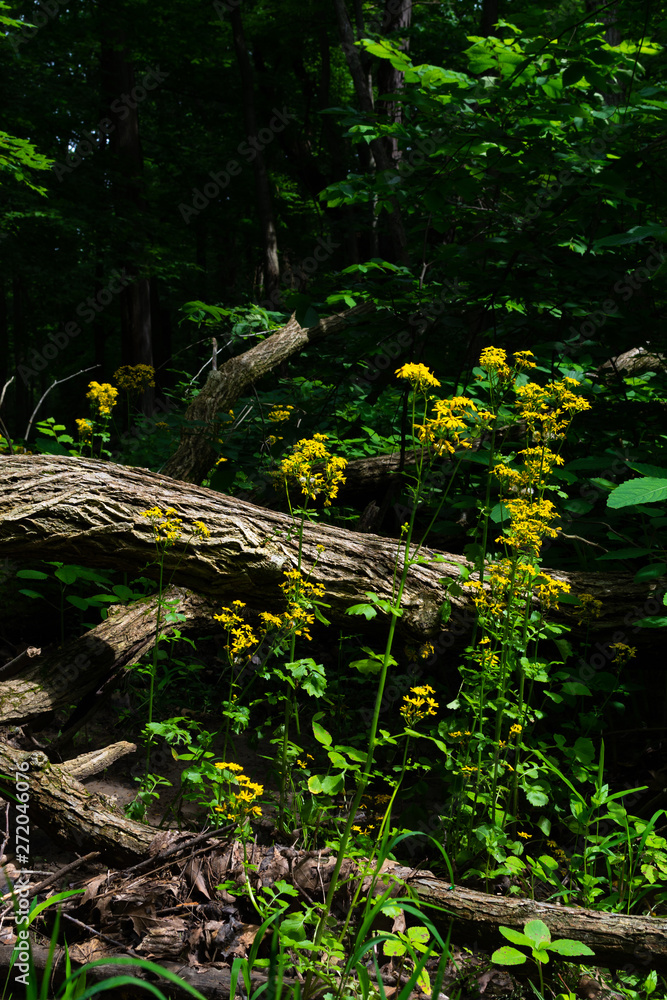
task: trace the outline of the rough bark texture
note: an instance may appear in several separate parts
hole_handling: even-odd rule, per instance
[[[372,312],[375,308],[369,304],[363,304],[341,314],[322,319],[315,327],[303,329],[293,317],[286,326],[242,355],[230,359],[216,372],[211,373],[202,391],[186,411],[185,418],[189,425],[185,427],[178,449],[165,465],[164,474],[185,482],[200,483],[215,463],[218,454],[211,443],[216,437],[217,414],[228,412],[248,386],[265,375],[291,356],[304,348],[344,329],[348,322]]]
[[[154,645],[157,607],[157,597],[151,597],[128,606],[111,606],[106,620],[83,636],[45,655],[27,659],[28,666],[18,675],[5,680],[4,673],[0,674],[0,717],[4,723],[21,724],[72,704],[76,690],[77,711],[64,727],[58,746],[67,746],[72,725],[78,732],[88,716],[96,710],[98,701],[110,693],[112,681],[120,681],[128,665],[135,663]],[[186,616],[187,627],[196,630],[210,624],[215,608],[211,602],[194,594],[171,588],[165,592],[164,599],[178,601],[177,610]],[[170,625],[161,629],[164,635],[171,633]]]
[[[572,957],[568,961],[616,968],[631,960],[638,965],[664,972],[667,968],[667,920],[640,916],[608,913],[502,896],[496,896],[458,887],[418,872],[410,884],[421,901],[443,907],[454,916],[454,936],[463,935],[468,942],[477,941],[483,947],[498,947],[500,940],[497,932],[500,924],[521,931],[528,920],[540,919],[549,927],[552,939],[571,938],[584,943],[594,950],[596,958]]]
[[[97,793],[91,794],[77,779],[71,776],[67,765],[52,764],[42,751],[24,752],[0,743],[0,793],[9,800],[15,790],[16,775],[23,775],[30,788],[30,820],[47,832],[53,840],[70,847],[74,844],[84,850],[98,850],[106,857],[120,864],[125,864],[145,856],[156,833],[152,828],[127,819],[120,813],[114,812],[109,799]]]
[[[257,609],[281,608],[284,571],[297,566],[298,540],[290,518],[201,487],[188,486],[160,474],[99,461],[56,456],[11,456],[0,457],[0,556],[60,559],[96,566],[130,570],[144,568],[147,575],[158,575],[151,524],[142,514],[148,507],[175,508],[183,520],[184,536],[165,554],[165,579],[217,599],[244,599]],[[302,565],[313,581],[323,584],[332,619],[350,624],[345,615],[350,605],[364,600],[367,590],[389,599],[396,554],[396,541],[315,523],[305,523]],[[554,573],[555,577],[569,581],[574,593],[585,591],[604,601],[601,615],[594,625],[594,632],[630,627],[633,620],[658,611],[662,607],[651,595],[664,586],[661,580],[635,584],[632,574]],[[443,561],[432,565],[414,565],[409,569],[399,625],[402,632],[422,640],[441,634],[440,609],[447,595],[441,578],[457,578],[465,557],[423,549],[420,554],[427,557],[440,556]],[[210,539],[187,541],[187,526],[200,519],[210,528]],[[464,596],[453,601],[455,615],[466,614],[471,610]],[[324,545],[324,553],[317,553],[317,545]],[[575,626],[571,611],[567,619]]]

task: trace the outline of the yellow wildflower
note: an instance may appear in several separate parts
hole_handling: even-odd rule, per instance
[[[428,386],[437,387],[441,384],[427,367],[422,364],[412,363],[407,363],[395,372],[397,378],[406,379],[410,381],[414,390],[425,393]]]
[[[96,408],[99,415],[104,418],[111,415],[112,408],[116,405],[118,393],[117,389],[107,383],[101,384],[95,381],[89,382],[89,390],[86,396]]]
[[[76,423],[79,437],[83,440],[89,440],[92,438],[93,430],[93,425],[91,421],[85,418],[77,418]]]
[[[114,379],[119,388],[134,394],[138,394],[143,392],[149,387],[155,387],[155,370],[152,366],[141,364],[133,366],[121,366],[114,374]]]

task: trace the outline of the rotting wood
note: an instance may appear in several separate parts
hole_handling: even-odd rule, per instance
[[[92,460],[55,456],[11,456],[0,457],[0,556],[73,561],[93,566],[139,571],[155,577],[158,573],[151,524],[142,515],[148,507],[174,508],[183,520],[184,538],[165,552],[164,578],[220,601],[239,599],[265,611],[282,608],[284,572],[297,566],[299,542],[290,517],[204,488],[186,484],[146,470]],[[302,570],[313,582],[323,584],[330,617],[338,624],[351,621],[344,615],[351,605],[365,600],[366,590],[390,599],[396,552],[396,541],[317,523],[304,524]],[[443,629],[439,611],[448,595],[444,581],[458,579],[465,557],[422,548],[419,555],[444,561],[410,567],[404,592],[399,632],[422,641],[436,638],[436,652],[448,649],[456,635],[465,634],[474,617],[468,596],[452,598],[453,614]],[[601,615],[590,627],[593,635],[620,629],[625,636],[635,620],[660,610],[661,580],[636,583],[630,573],[568,573],[546,570],[557,578],[569,582],[574,593],[586,592],[603,601]],[[187,526],[197,519],[205,522],[211,531],[210,539],[188,541]],[[576,630],[576,615],[563,608],[564,619]],[[624,641],[616,634],[612,641]]]

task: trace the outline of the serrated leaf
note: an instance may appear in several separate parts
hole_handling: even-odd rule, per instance
[[[639,479],[632,480],[616,487],[608,498],[607,505],[612,508],[617,509],[632,505],[658,502],[667,499],[667,479],[646,477]]]

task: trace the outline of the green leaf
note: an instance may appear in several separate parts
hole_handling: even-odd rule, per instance
[[[638,504],[659,502],[667,498],[667,480],[653,477],[647,477],[640,479],[635,479],[617,486],[609,496],[607,502],[608,506],[615,509]]]
[[[406,950],[406,945],[398,939],[393,940],[387,940],[383,942],[383,950],[386,956],[389,957],[401,956],[405,954]]]
[[[636,627],[647,628],[667,628],[667,616],[655,616],[657,617],[646,618],[639,620],[634,623]]]
[[[346,610],[346,614],[359,616],[362,615],[368,620],[370,620],[377,616],[377,612],[376,608],[369,604],[365,603],[363,604],[357,604],[350,607]]]
[[[315,775],[308,778],[308,787],[312,794],[324,794],[332,796],[336,795],[343,791],[344,787],[344,772],[336,775],[319,776]]]
[[[91,605],[89,601],[85,599],[79,597],[75,595],[71,595],[66,598],[67,602],[75,607],[80,610],[87,610]]]
[[[658,563],[653,563],[643,567],[635,573],[634,580],[636,582],[640,582],[662,576],[667,569],[667,563],[662,562]]]
[[[538,919],[527,922],[524,927],[524,933],[531,941],[533,945],[538,947],[542,944],[551,942],[551,937],[549,929],[543,921]]]
[[[18,578],[24,579],[43,580],[48,579],[48,574],[41,571],[33,570],[18,570],[16,574]]]
[[[584,944],[578,941],[571,939],[560,939],[549,944],[549,950],[563,956],[594,956],[594,951]]]
[[[320,724],[313,720],[312,724],[313,732],[316,739],[322,744],[328,747],[332,742],[332,737]]]
[[[629,462],[628,467],[634,471],[639,472],[642,476],[667,479],[667,469],[649,464]]]
[[[532,941],[523,933],[512,928],[501,926],[498,929],[505,938],[513,943],[527,947],[532,947]]]
[[[515,965],[524,964],[527,960],[527,956],[512,947],[504,946],[492,953],[491,961],[497,964],[504,965]]]
[[[79,575],[78,568],[74,566],[67,565],[57,569],[56,570],[54,575],[65,585],[70,585],[76,581]]]
[[[375,659],[368,658],[352,661],[349,666],[358,670],[365,675],[370,675],[379,673],[382,668],[382,662]]]

